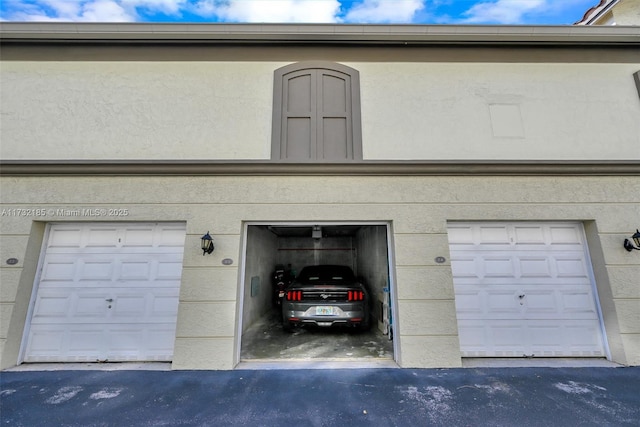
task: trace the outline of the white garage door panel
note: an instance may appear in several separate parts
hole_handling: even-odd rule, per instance
[[[183,224],[60,224],[51,226],[31,320],[24,361],[82,361],[171,360],[176,327],[185,229]]]
[[[555,249],[563,253],[548,253],[551,248],[546,251],[536,252],[511,249],[494,250],[485,252],[471,247],[452,247],[451,262],[454,275],[462,283],[468,283],[481,284],[485,282],[493,284],[502,283],[511,283],[513,277],[531,279],[531,281],[544,283],[545,279],[554,283],[570,283],[566,280],[557,281],[558,278],[573,279],[573,283],[583,283],[589,281],[588,265],[583,252]]]
[[[459,337],[463,347],[463,353],[465,357],[521,357],[525,356],[548,357],[601,357],[605,355],[601,347],[602,338],[599,327],[578,321],[565,321],[559,326],[557,321],[543,320],[538,320],[522,322],[508,322],[490,320],[479,326],[477,322],[465,320],[459,320]]]
[[[101,224],[81,224],[75,225],[61,224],[50,231],[47,247],[47,253],[139,253],[157,248],[166,248],[162,253],[182,253],[184,244],[185,228],[183,224],[153,224],[149,225],[137,224],[128,224],[124,227],[120,224],[109,225]]]
[[[154,286],[161,286],[174,287],[180,279],[182,268],[182,254],[130,254],[97,255],[85,254],[72,255],[48,254],[43,267],[40,283],[40,287],[67,286],[74,283],[81,282],[87,287],[95,286],[102,287],[107,282],[126,282],[128,286],[146,286],[150,283],[154,283]]]
[[[28,344],[28,356],[24,361],[31,362],[87,361],[92,361],[101,360],[103,349],[95,343],[105,342],[104,331],[102,327],[92,328],[87,325],[83,325],[82,330],[76,330],[72,327],[60,325],[50,325],[52,326],[38,328],[30,332]]]
[[[582,234],[580,228],[573,223],[565,225],[535,224],[528,225],[512,223],[497,225],[474,223],[450,223],[448,227],[449,242],[453,245],[466,245],[481,246],[491,249],[491,245],[504,246],[516,245],[521,246],[575,245],[582,246]]]
[[[110,327],[84,325],[80,324],[71,326],[65,325],[44,327],[30,334],[29,345],[30,350],[28,362],[76,362],[101,360],[110,361],[170,361],[173,354],[173,343],[175,332],[175,324],[167,324],[145,325],[144,327],[115,325]]]
[[[592,292],[579,285],[566,285],[562,286],[527,284],[515,285],[484,286],[480,289],[472,285],[462,285],[456,286],[456,298],[458,318],[467,319],[511,319],[515,313],[521,318],[587,319],[598,320],[598,315],[594,305]]]
[[[449,236],[462,355],[470,357],[493,356],[517,357],[532,355],[543,357],[556,356],[604,356],[603,340],[582,226],[578,223],[450,223]]]
[[[177,316],[179,290],[168,288],[113,288],[106,291],[99,288],[60,288],[56,289],[43,289],[39,291],[32,318],[32,324],[50,324],[54,322],[77,323],[92,322],[99,318],[102,323],[140,323],[160,321],[170,321]]]

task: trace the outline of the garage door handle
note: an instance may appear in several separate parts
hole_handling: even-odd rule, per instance
[[[526,296],[523,294],[518,296],[519,299],[522,299]]]
[[[109,298],[109,299],[104,300],[108,302],[113,302],[113,299]]]

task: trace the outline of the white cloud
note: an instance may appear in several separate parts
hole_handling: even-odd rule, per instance
[[[82,7],[81,3],[77,1],[69,0],[46,0],[41,2],[44,6],[50,8],[55,11],[56,15],[61,18],[66,18],[78,16],[81,11]]]
[[[20,1],[15,1],[10,4],[15,8],[19,7],[19,11],[11,15],[11,20],[30,21],[101,22],[130,22],[136,20],[135,11],[132,13],[121,6],[117,0],[93,0],[89,1],[71,0],[43,0],[34,3],[32,2],[27,3]]]
[[[120,0],[120,2],[124,8],[131,10],[138,8],[142,8],[152,12],[160,12],[169,15],[180,15],[183,8],[188,5],[188,0]]]
[[[117,2],[109,0],[102,0],[86,4],[83,8],[79,21],[98,22],[125,22],[134,21],[135,17],[129,13],[120,5]]]
[[[539,11],[546,9],[547,5],[547,0],[498,0],[496,1],[482,2],[475,5],[462,14],[468,18],[463,19],[462,23],[469,24],[485,23],[504,24],[520,24],[527,13]]]
[[[192,9],[192,12],[201,16],[216,16],[226,21],[239,22],[273,22],[290,23],[295,22],[318,23],[327,23],[336,22],[336,17],[340,9],[340,2],[336,0],[228,0],[224,1],[218,0],[199,0]]]
[[[405,23],[412,22],[412,19],[416,13],[424,8],[424,0],[363,0],[362,2],[354,5],[345,16],[345,20],[349,22],[363,23],[367,22],[376,23]]]

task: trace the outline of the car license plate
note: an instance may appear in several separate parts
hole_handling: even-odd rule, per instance
[[[317,306],[316,309],[316,315],[333,315],[334,313],[333,307],[331,306]]]

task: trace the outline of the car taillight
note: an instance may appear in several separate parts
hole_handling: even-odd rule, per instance
[[[362,291],[348,291],[348,301],[363,301],[364,299],[364,292]]]
[[[287,291],[286,295],[286,299],[289,301],[302,301],[302,297],[303,295],[302,291]]]

